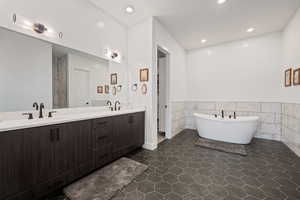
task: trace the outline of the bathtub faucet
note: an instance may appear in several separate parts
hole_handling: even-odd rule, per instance
[[[221,111],[222,118],[224,118],[224,110]]]

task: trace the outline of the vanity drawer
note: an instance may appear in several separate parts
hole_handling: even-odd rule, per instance
[[[96,119],[93,120],[93,130],[96,131],[101,130],[104,134],[112,129],[112,120],[109,116],[108,118],[104,118]]]
[[[103,149],[103,147],[112,141],[113,128],[112,119],[110,118],[104,118],[102,119],[97,119],[93,120],[93,128],[94,146],[94,150],[97,151]]]

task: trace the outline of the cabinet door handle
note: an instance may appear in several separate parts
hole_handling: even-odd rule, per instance
[[[60,139],[60,129],[58,127],[56,130],[56,140],[59,141]]]
[[[52,129],[50,129],[50,141],[53,142],[54,140],[54,130]]]

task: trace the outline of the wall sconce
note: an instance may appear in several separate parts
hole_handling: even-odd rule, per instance
[[[63,33],[61,32],[58,33],[52,29],[41,23],[35,22],[34,22],[31,20],[27,19],[24,17],[19,15],[13,14],[13,23],[18,26],[24,29],[33,31],[34,32],[38,34],[42,34],[48,37],[57,37],[61,38],[63,37]]]
[[[118,63],[121,63],[121,55],[118,51],[114,50],[112,50],[109,48],[105,48],[104,51],[104,56],[110,60],[114,61]]]

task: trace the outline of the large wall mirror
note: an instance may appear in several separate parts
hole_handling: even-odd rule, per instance
[[[31,110],[34,102],[44,103],[46,107],[50,109],[67,108],[91,106],[104,106],[111,95],[104,92],[99,91],[100,88],[110,84],[110,77],[109,62],[103,59],[60,46],[55,45],[25,35],[0,28],[0,112],[9,112]]]

